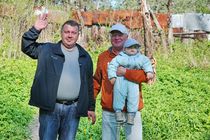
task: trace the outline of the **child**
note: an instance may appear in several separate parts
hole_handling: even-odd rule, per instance
[[[114,92],[113,107],[116,113],[116,121],[119,122],[123,122],[124,120],[122,112],[124,105],[125,107],[125,103],[127,100],[127,123],[133,125],[134,123],[135,112],[139,111],[138,110],[138,108],[139,100],[138,102],[139,96],[139,84],[127,80],[123,77],[118,77],[116,74],[117,69],[120,65],[128,69],[143,69],[145,72],[148,80],[151,81],[153,77],[153,69],[150,61],[149,58],[139,53],[140,44],[134,39],[130,38],[125,41],[123,51],[110,62],[108,66],[108,77],[111,83],[114,84]]]

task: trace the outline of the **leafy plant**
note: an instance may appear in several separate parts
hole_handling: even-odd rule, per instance
[[[0,58],[1,63],[0,66],[0,99],[1,97],[0,104],[0,139],[2,140],[7,139],[14,140],[20,140],[25,139],[28,137],[27,130],[28,123],[29,123],[33,116],[33,109],[27,105],[28,101],[29,93],[29,88],[31,83],[33,68],[31,61],[29,62],[22,60],[9,60]]]

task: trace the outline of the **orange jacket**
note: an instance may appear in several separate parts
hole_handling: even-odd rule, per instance
[[[95,99],[101,90],[102,95],[101,96],[101,101],[102,109],[110,111],[114,111],[113,108],[113,86],[110,82],[108,78],[107,70],[107,66],[110,61],[116,56],[111,50],[113,48],[109,48],[108,50],[100,54],[98,58],[96,70],[94,76],[94,98],[95,96]],[[131,70],[127,69],[125,74],[124,76],[127,80],[139,83],[140,92],[139,103],[139,109],[140,111],[143,107],[143,100],[141,86],[141,82],[146,82],[146,76],[143,70]]]

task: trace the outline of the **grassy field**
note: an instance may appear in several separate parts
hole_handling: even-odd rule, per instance
[[[210,140],[210,58],[210,46],[208,42],[194,42],[191,46],[177,43],[171,47],[172,52],[165,56],[158,52],[155,55],[157,62],[157,80],[155,84],[151,86],[144,84],[143,87],[143,94],[145,106],[142,111],[143,125],[143,136],[145,140]],[[0,129],[0,140],[21,140],[29,138],[28,127],[27,127],[36,112],[36,109],[28,106],[29,93],[36,65],[36,61],[27,58],[13,59],[6,59],[0,58]],[[98,97],[96,107],[97,121],[95,125],[93,125],[85,118],[81,119],[81,121],[77,135],[77,140],[101,140],[101,114],[100,97]],[[103,48],[96,51],[89,51],[91,54],[95,65],[99,53],[103,50]],[[121,139],[124,139],[124,135],[122,130],[121,135]]]
[[[145,106],[142,111],[143,125],[143,134],[144,140],[210,140],[210,42],[206,41],[202,42],[194,41],[187,45],[177,42],[169,47],[171,51],[166,55],[159,51],[154,54],[157,61],[157,79],[155,84],[151,86],[143,84],[143,94]],[[38,110],[28,105],[30,88],[33,80],[34,73],[36,66],[36,61],[24,57],[20,50],[20,39],[22,35],[33,23],[35,18],[33,14],[33,1],[18,0],[9,2],[4,1],[0,2],[0,6],[7,7],[3,10],[6,14],[0,15],[4,18],[0,18],[0,74],[0,140],[24,140],[29,139],[29,133],[28,126]],[[96,111],[97,117],[97,121],[95,125],[91,125],[87,118],[82,118],[77,135],[77,140],[101,140],[101,116],[100,95],[97,99]],[[43,32],[40,40],[50,40],[57,41],[59,38],[59,26],[52,24],[51,28],[45,32]],[[94,62],[94,69],[96,64],[98,54],[106,48],[97,46],[95,42],[89,41],[90,47],[88,50],[90,53]],[[48,5],[49,9],[59,10],[63,11],[65,9]],[[121,131],[121,140],[125,139],[123,131]],[[104,47],[110,44],[105,42]],[[64,12],[71,13],[68,10]],[[58,16],[65,18],[66,16]],[[68,14],[63,14],[67,16]],[[61,22],[62,20],[57,20]]]

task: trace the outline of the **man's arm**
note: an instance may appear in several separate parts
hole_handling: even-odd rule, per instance
[[[117,75],[122,76],[124,76],[127,80],[137,83],[147,82],[146,73],[142,70],[127,69],[123,67],[118,67],[117,71]]]
[[[38,38],[41,31],[41,30],[46,28],[48,23],[47,20],[47,14],[43,14],[45,15],[40,15],[38,16],[34,25],[30,30],[25,33],[24,33],[22,37],[21,48],[22,52],[23,52],[29,56],[34,59],[37,59],[38,58],[38,54],[39,50],[38,47],[40,44],[35,41],[38,39]]]
[[[88,70],[87,76],[88,78],[87,77],[88,83],[88,94],[89,100],[88,98],[89,103],[88,110],[91,111],[95,111],[95,102],[93,88],[93,76],[92,78],[93,72],[93,63],[91,58],[89,55],[89,62],[88,60],[89,64],[88,66],[89,66],[87,70]]]
[[[88,86],[89,90],[88,88],[89,97],[88,95],[89,99],[89,104],[88,115],[88,119],[92,121],[92,124],[95,124],[96,118],[95,111],[94,113],[95,109],[95,101],[93,89],[93,77],[92,79],[93,71],[93,63],[91,57],[89,57],[90,61],[90,62],[88,70],[89,70],[88,75]]]
[[[94,97],[96,100],[96,98],[99,93],[101,89],[102,79],[102,74],[100,66],[100,57],[99,55],[97,62],[96,69],[95,73],[93,77],[94,92]]]
[[[22,37],[21,48],[22,52],[29,56],[30,57],[34,59],[37,59],[38,57],[39,51],[38,47],[40,44],[35,41],[37,40],[40,33],[41,32],[37,30],[33,27],[28,30],[30,31],[25,32]]]

